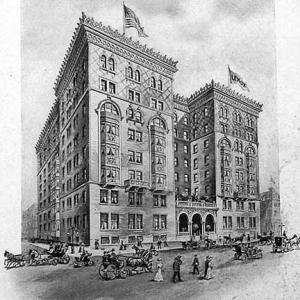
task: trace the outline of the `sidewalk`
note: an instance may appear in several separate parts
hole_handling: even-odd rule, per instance
[[[136,250],[132,249],[132,245],[127,245],[127,249],[125,250],[120,251],[119,249],[119,245],[112,246],[112,245],[107,246],[103,246],[99,245],[99,249],[97,250],[92,246],[85,246],[84,250],[86,250],[94,256],[103,256],[104,251],[109,251],[107,250],[115,249],[115,253],[118,254],[134,254]],[[156,245],[155,247],[158,252],[164,251],[168,251],[173,250],[182,249],[182,244],[183,243],[175,241],[177,242],[169,242],[169,247],[163,247],[162,245],[162,249],[158,250]],[[34,247],[40,248],[42,250],[48,250],[49,248],[49,244],[37,243],[29,243]],[[74,257],[80,255],[79,250],[79,246],[74,246],[74,254],[71,254],[71,250],[70,246],[67,252],[67,253],[70,257]],[[150,248],[150,244],[143,244],[143,249],[148,249]]]

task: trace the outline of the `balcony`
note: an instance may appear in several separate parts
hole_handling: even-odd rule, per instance
[[[120,164],[120,160],[119,156],[107,155],[105,155],[101,157],[101,161],[102,165],[112,165],[116,166]]]
[[[101,180],[100,184],[104,186],[105,187],[113,187],[121,184],[120,183],[120,182],[118,178],[104,177],[104,175],[101,179]]]
[[[106,143],[106,142],[119,144],[119,136],[115,135],[116,134],[109,133],[105,132],[107,133],[101,133],[101,143]]]
[[[124,181],[124,183],[126,190],[128,190],[132,188],[142,188],[149,189],[149,183],[145,181],[141,180],[132,179],[128,179]]]
[[[213,202],[197,201],[193,201],[190,200],[186,201],[176,201],[176,206],[179,207],[186,207],[203,208],[211,208],[219,210],[218,209],[216,203],[217,202]]]
[[[152,183],[152,190],[155,191],[165,191],[166,189],[166,184],[164,183]]]
[[[166,173],[166,169],[165,166],[161,165],[154,164],[153,166],[152,164],[152,173],[157,173],[155,172],[162,173]]]

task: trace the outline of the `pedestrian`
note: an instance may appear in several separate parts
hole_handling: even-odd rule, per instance
[[[157,264],[157,270],[153,280],[157,282],[163,281],[163,275],[162,277],[163,267],[162,260],[163,259],[159,258],[156,260],[158,261]]]
[[[173,282],[176,283],[176,279],[177,277],[179,282],[180,282],[184,281],[181,279],[180,272],[180,266],[182,263],[181,257],[180,255],[178,256],[174,259],[173,268],[173,273],[174,271],[173,278]]]
[[[121,240],[120,249],[120,250],[124,250],[124,245],[123,240]]]
[[[206,276],[205,274],[205,279],[208,280],[212,279],[214,276],[212,272],[213,266],[212,261],[212,257],[208,256],[207,269]]]
[[[206,278],[208,270],[210,258],[210,256],[206,256],[206,258],[204,266],[204,278]]]
[[[196,271],[198,275],[199,273],[199,261],[196,253],[194,256],[194,257],[192,265],[193,265],[193,274],[196,274]]]
[[[95,243],[95,249],[98,250],[99,248],[99,242],[96,238]]]
[[[162,242],[160,238],[159,238],[157,242],[157,245],[158,249],[161,249],[161,246]]]
[[[169,246],[167,242],[167,238],[165,238],[164,241],[164,247],[169,247]]]
[[[153,250],[155,250],[155,247],[152,242],[150,246],[150,251]]]
[[[248,234],[247,237],[247,242],[250,242],[250,234]]]

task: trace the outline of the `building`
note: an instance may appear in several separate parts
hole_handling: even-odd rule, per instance
[[[228,88],[213,81],[185,100],[181,97],[174,98],[175,108],[175,137],[178,131],[178,136],[175,141],[181,149],[178,153],[178,158],[181,157],[183,161],[179,162],[185,167],[190,166],[185,171],[181,169],[175,176],[176,188],[188,190],[184,185],[189,182],[190,193],[188,197],[181,195],[176,204],[176,211],[178,226],[178,236],[191,235],[205,235],[209,234],[215,237],[224,236],[250,235],[255,236],[260,232],[258,152],[257,127],[257,121],[262,105],[246,97],[236,93]],[[177,146],[175,143],[175,165],[177,164],[176,157]],[[185,156],[184,148],[188,150],[189,158]],[[190,144],[185,144],[188,140]]]
[[[37,221],[37,203],[34,203],[28,208],[24,211],[22,213],[22,239],[26,240],[30,240],[38,238],[37,237],[37,232],[38,228]]]
[[[134,243],[139,239],[145,242],[155,242],[158,238],[170,240],[188,240],[192,234],[198,237],[208,234],[213,236],[226,235],[256,234],[259,230],[259,197],[257,120],[261,105],[213,81],[188,98],[173,94],[173,75],[177,71],[176,62],[142,45],[83,14],[76,29],[55,84],[56,102],[36,147],[39,163],[38,174],[39,206],[39,232],[42,238],[53,236],[67,242],[93,244],[98,240],[102,245],[114,245],[123,240],[127,243]],[[55,194],[48,193],[46,173],[50,171],[51,163],[55,161],[56,179],[49,188],[55,190]],[[48,222],[47,213],[55,212],[52,223]],[[56,224],[56,230],[49,224]],[[50,144],[55,135],[55,142]]]
[[[281,228],[280,205],[280,198],[279,194],[274,187],[270,187],[268,191],[261,193],[261,200],[260,198],[261,204],[260,212],[261,226],[261,233],[264,234],[269,234],[270,231],[274,232],[275,235],[281,235]]]
[[[59,166],[60,162],[59,155],[59,102],[56,100],[50,112],[36,145],[36,151],[38,164],[37,167],[37,185],[38,205],[37,210],[38,218],[37,216],[38,230],[37,237],[42,240],[56,240],[60,238],[60,229],[59,225],[60,221],[59,214],[59,175],[60,177]]]

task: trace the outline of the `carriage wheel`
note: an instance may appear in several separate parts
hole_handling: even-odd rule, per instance
[[[127,270],[123,268],[119,271],[119,274],[120,278],[125,279],[127,276]]]
[[[127,273],[128,276],[132,276],[133,274],[132,269],[133,271],[133,268],[129,266],[127,267],[125,268],[127,269],[125,269]]]
[[[56,259],[52,259],[51,262],[52,265],[56,266],[57,264],[57,260]]]
[[[112,264],[110,264],[106,269],[106,273],[107,279],[112,280],[114,280],[116,277],[117,273],[116,266]]]
[[[98,272],[101,278],[103,279],[107,279],[105,266],[102,264],[100,264]]]
[[[70,256],[68,255],[64,255],[62,261],[63,264],[68,264],[70,260]]]

